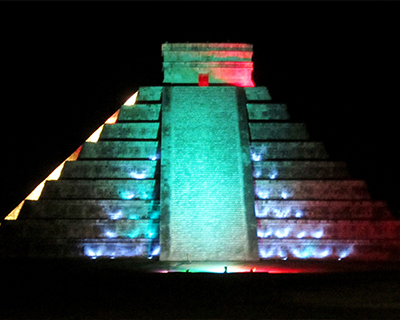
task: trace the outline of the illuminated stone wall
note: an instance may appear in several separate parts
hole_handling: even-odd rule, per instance
[[[227,44],[210,43],[206,44],[187,44],[189,43],[171,44],[162,44],[164,79],[163,83],[184,84],[198,84],[199,74],[206,74],[210,84],[216,84],[233,85],[242,87],[247,86],[255,86],[252,79],[253,63],[251,60],[253,52],[252,45],[246,44],[237,44],[233,43]]]
[[[54,238],[69,239],[94,239],[141,238],[152,239],[158,236],[158,222],[148,219],[118,219],[114,220],[108,219],[88,220],[80,219],[68,220],[64,219],[38,220],[27,221],[22,219],[17,219],[12,225],[5,229],[5,237],[8,233],[18,238],[41,238],[50,239]],[[37,230],[41,230],[39,234]]]
[[[300,241],[292,239],[259,239],[260,259],[278,259],[282,260],[293,259],[301,259],[348,260],[370,260],[374,261],[383,260],[399,260],[399,239],[393,240],[381,239],[376,241],[368,239],[353,239],[317,240],[305,239]]]
[[[367,219],[388,219],[393,218],[389,209],[385,202],[368,200],[364,201],[350,200],[330,200],[326,201],[316,200],[255,200],[255,213],[257,218],[269,218],[273,219],[290,218],[304,218],[314,220],[327,219],[331,220],[344,219],[360,220]]]
[[[160,214],[159,191],[159,140],[161,87],[145,87],[140,89],[136,105],[122,107],[113,124],[105,124],[102,128],[99,139],[84,144],[77,161],[66,162],[59,179],[54,181],[47,181],[38,201],[25,201],[17,220],[6,220],[1,224],[0,240],[1,244],[0,255],[11,257],[15,256],[34,257],[69,257],[86,256],[91,258],[106,257],[110,258],[121,257],[151,257],[159,254],[159,220]]]
[[[400,260],[400,220],[395,220],[385,202],[372,199],[365,181],[352,179],[344,162],[332,161],[322,142],[310,140],[305,124],[291,121],[289,108],[284,104],[273,101],[266,87],[255,87],[252,78],[252,44],[181,43],[163,45],[164,86],[140,87],[136,102],[134,95],[96,131],[63,163],[0,223],[0,257],[118,257],[153,258],[169,261],[205,261],[289,259],[309,259]]]
[[[163,94],[162,121],[161,186],[161,260],[190,260],[194,261],[215,260],[258,260],[253,196],[248,135],[243,90],[233,87],[165,87]]]
[[[133,201],[117,200],[95,200],[57,199],[57,201],[50,199],[46,200],[42,199],[39,201],[27,201],[19,216],[18,220],[30,219],[34,218],[41,219],[59,219],[62,217],[66,219],[96,219],[100,220],[107,219],[113,220],[126,219],[132,220],[143,219],[159,219],[160,211],[159,201],[137,200]]]
[[[344,162],[324,161],[316,161],[314,162],[305,160],[301,161],[292,161],[282,160],[278,161],[253,162],[253,174],[255,178],[266,179],[275,179],[279,177],[279,179],[338,179],[351,178],[346,166]]]
[[[379,220],[372,223],[366,220],[362,221],[358,220],[322,220],[294,219],[259,219],[258,232],[260,238],[278,239],[276,238],[297,239],[369,239],[373,240],[380,239],[396,239],[400,233],[400,225],[391,221]]]
[[[261,259],[348,259],[377,260],[398,259],[400,252],[400,222],[394,220],[386,203],[371,199],[366,182],[359,180],[352,180],[344,162],[331,161],[322,143],[317,141],[310,141],[304,124],[291,122],[286,106],[269,102],[270,97],[267,92],[263,94],[247,96],[252,103],[247,102],[255,196],[255,212],[258,224],[257,233],[259,241],[259,254]]]
[[[63,172],[63,179],[77,179],[100,178],[98,177],[107,178],[123,179],[138,178],[146,179],[155,177],[156,166],[157,162],[149,160],[94,160],[90,161],[81,161],[67,162],[64,167]]]

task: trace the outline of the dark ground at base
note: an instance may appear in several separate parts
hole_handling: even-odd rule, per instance
[[[129,268],[127,261],[123,261],[35,260],[1,260],[0,307],[0,318],[17,319],[173,319],[362,319],[400,319],[400,271],[394,270],[393,266],[371,271],[355,271],[320,273],[278,274],[254,273],[230,274],[190,273],[170,273],[166,274],[141,272],[139,268]]]

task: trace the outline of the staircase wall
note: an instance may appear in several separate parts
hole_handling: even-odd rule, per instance
[[[344,163],[331,160],[321,141],[311,141],[304,124],[291,122],[286,105],[270,102],[270,96],[266,90],[256,95],[253,90],[258,88],[248,88],[247,103],[255,196],[255,212],[258,224],[259,253],[261,259],[311,259],[398,260],[400,251],[400,221],[394,219],[386,203],[372,199],[365,181],[352,179]]]

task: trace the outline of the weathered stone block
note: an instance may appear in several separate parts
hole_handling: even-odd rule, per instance
[[[117,240],[87,240],[82,242],[78,245],[81,249],[81,255],[92,258],[92,259],[105,256],[106,257],[142,257],[146,258],[149,254],[149,248],[151,248],[153,240],[149,239],[131,239],[127,240],[119,239]]]
[[[149,254],[149,248],[159,245],[152,239],[139,238],[133,239],[91,239],[85,240],[79,239],[58,239],[54,238],[50,240],[45,238],[16,238],[12,240],[6,239],[1,239],[0,253],[0,257],[15,258],[65,258],[88,257],[92,259],[102,257],[128,257],[147,258]]]
[[[42,193],[41,198],[46,199],[118,199],[127,200],[138,199],[145,200],[154,198],[154,192],[155,180],[71,180],[59,180],[57,181],[47,181]]]
[[[122,106],[120,110],[121,110],[119,115],[118,122],[142,121],[155,121],[159,120],[159,116],[161,107],[161,104],[136,104],[132,106]]]
[[[260,162],[253,161],[253,177],[257,179],[270,179],[272,180],[279,179],[349,179],[350,175],[344,162],[328,161],[307,161],[302,160],[298,161],[258,161]]]
[[[80,160],[85,159],[146,159],[158,159],[157,152],[158,141],[99,141],[96,143],[90,143],[86,142],[83,146],[82,150],[79,157]]]
[[[92,178],[101,179],[135,179],[139,180],[153,178],[155,173],[157,161],[145,160],[91,160],[81,161],[69,161],[65,163],[60,179],[94,179]]]
[[[370,199],[370,195],[366,183],[360,180],[343,180],[339,181],[327,180],[313,180],[309,181],[289,180],[255,180],[255,193],[257,198],[261,200],[272,199],[280,199],[319,200],[326,200],[330,199],[335,200],[345,200],[349,199],[356,200]]]
[[[7,239],[1,239],[0,252],[0,257],[13,258],[39,258],[75,258],[83,255],[83,251],[76,239],[57,239],[55,238],[50,240],[43,238],[9,238]]]
[[[37,201],[25,201],[24,205],[17,220],[30,219],[107,219],[115,220],[126,219],[134,220],[141,219],[159,219],[160,213],[160,205],[159,201],[153,200],[93,200],[59,199],[55,200],[47,199],[40,199]]]
[[[309,137],[305,124],[301,123],[291,123],[269,122],[250,122],[249,125],[251,137],[252,140],[304,140],[309,139]]]
[[[271,97],[266,87],[246,87],[248,88],[244,88],[247,100],[250,101],[266,101],[271,100]]]
[[[249,120],[288,120],[290,117],[288,113],[287,108],[285,104],[263,103],[247,103],[247,107]]]
[[[305,141],[297,142],[251,142],[251,156],[253,161],[258,161],[280,159],[328,159],[329,156],[321,142]]]
[[[166,61],[184,62],[193,61],[200,61],[204,62],[219,61],[251,61],[253,53],[251,44],[240,44],[228,43],[224,44],[210,43],[199,43],[195,44],[183,43],[176,43],[172,44],[162,44],[163,60]]]
[[[26,238],[49,238],[88,239],[124,239],[142,238],[153,239],[158,237],[159,225],[157,221],[149,220],[86,220],[82,219],[76,220],[69,219],[65,220],[54,219],[50,220],[38,220],[40,219],[27,222],[22,220],[18,220],[7,223],[4,228],[5,232],[13,233],[13,237]],[[41,233],[36,231],[41,229]]]
[[[164,83],[194,84],[198,84],[198,78],[199,74],[208,74],[208,79],[210,84],[225,84],[243,87],[244,86],[253,86],[254,84],[252,80],[253,62],[163,62],[164,74]]]
[[[330,219],[334,220],[339,219],[391,219],[392,216],[390,210],[385,202],[379,201],[332,200],[328,201],[313,200],[255,200],[255,213],[257,218],[280,219]]]
[[[218,50],[213,51],[209,50],[193,51],[181,50],[183,51],[169,51],[163,53],[164,61],[169,62],[207,62],[230,61],[250,61],[253,53],[250,51],[216,51]]]
[[[295,239],[369,239],[375,240],[378,239],[397,239],[400,231],[400,221],[390,220],[373,221],[357,220],[300,220],[276,219],[272,220],[266,219],[258,219],[258,238]]]
[[[261,259],[310,259],[339,260],[345,259],[348,260],[369,260],[373,261],[386,260],[397,260],[400,253],[400,241],[398,240],[346,240],[334,240],[288,239],[259,239],[259,250]]]
[[[118,123],[111,125],[105,125],[101,134],[100,140],[126,140],[133,139],[137,140],[146,139],[157,139],[157,136],[159,127],[159,123],[139,123]]]
[[[140,102],[147,101],[160,101],[161,99],[162,87],[160,86],[153,86],[151,87],[140,87],[139,89],[139,93],[137,98],[137,102],[142,103]]]

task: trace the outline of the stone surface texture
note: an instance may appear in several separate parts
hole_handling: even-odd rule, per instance
[[[373,199],[365,181],[353,179],[344,163],[332,160],[321,141],[311,141],[305,124],[291,121],[289,110],[285,104],[273,101],[266,87],[254,85],[253,79],[252,45],[236,43],[166,43],[162,47],[164,78],[163,86],[140,87],[135,106],[121,106],[116,124],[105,124],[98,142],[85,142],[77,159],[67,161],[58,180],[46,182],[39,200],[24,200],[18,219],[1,221],[0,230],[0,257],[68,257],[105,258],[128,257],[137,259],[158,258],[165,261],[231,261],[324,259],[329,260],[400,260],[400,221],[394,218],[387,204],[379,199]]]
[[[183,84],[198,84],[199,74],[207,74],[209,79],[210,84],[226,84],[244,87],[245,86],[255,86],[252,79],[253,63],[251,60],[253,52],[252,45],[246,44],[234,44],[236,43],[224,44],[213,43],[205,44],[187,44],[183,43],[177,44],[162,44],[162,52],[164,60],[163,64],[164,74],[164,83]]]
[[[161,171],[162,180],[161,185],[161,260],[184,260],[189,259],[194,261],[215,260],[256,260],[258,256],[255,246],[255,225],[252,186],[248,133],[246,127],[240,131],[240,125],[246,108],[240,95],[245,96],[240,88],[230,87],[171,87],[165,89],[162,112],[163,125],[162,134]]]

